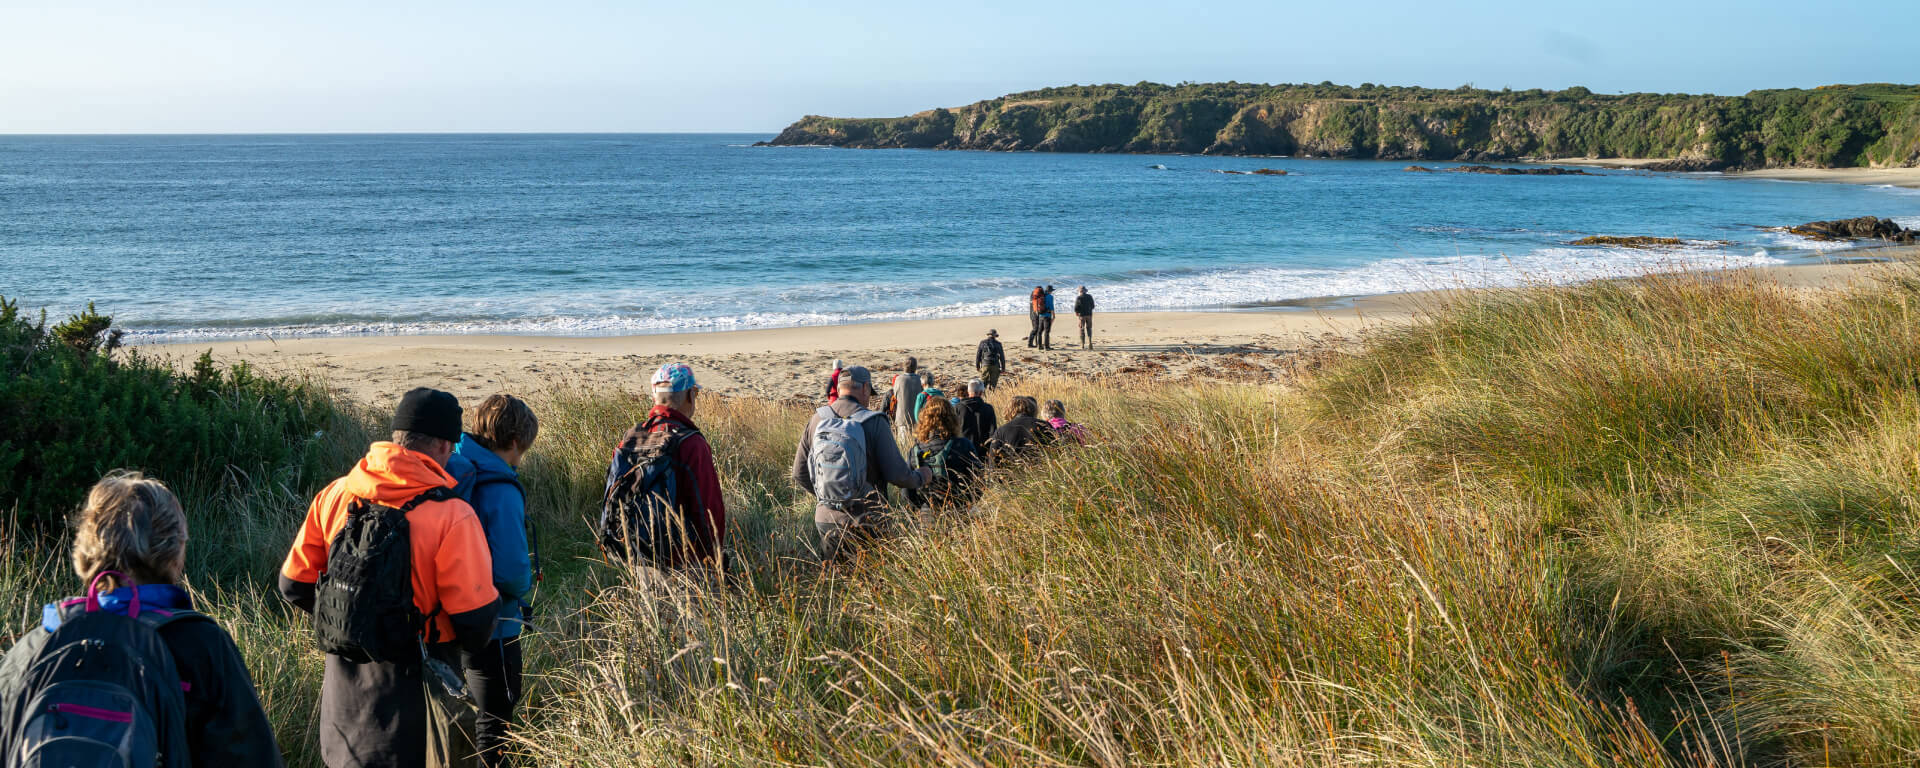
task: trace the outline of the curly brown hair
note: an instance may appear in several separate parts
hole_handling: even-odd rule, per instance
[[[939,439],[952,439],[958,432],[958,417],[949,401],[941,397],[931,397],[918,413],[918,421],[913,431],[916,442],[927,442]]]

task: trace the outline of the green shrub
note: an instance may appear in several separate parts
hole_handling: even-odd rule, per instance
[[[0,301],[0,510],[12,509],[24,527],[49,531],[77,505],[86,489],[108,470],[125,467],[146,470],[178,487],[210,490],[253,474],[306,462],[318,437],[334,423],[337,409],[323,393],[303,382],[260,376],[244,364],[221,368],[205,354],[185,376],[163,362],[131,352],[118,353],[120,334],[93,306],[54,327],[22,318],[17,302]]]

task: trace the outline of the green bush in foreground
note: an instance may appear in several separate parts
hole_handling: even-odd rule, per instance
[[[1021,388],[1062,399],[1098,440],[1001,478],[973,514],[930,521],[834,575],[812,565],[809,504],[782,479],[804,408],[714,397],[699,412],[722,472],[742,578],[722,591],[627,577],[597,562],[586,529],[610,445],[646,408],[630,396],[563,389],[534,394],[544,429],[524,474],[548,550],[520,750],[537,765],[953,765],[1910,766],[1920,754],[1920,504],[1920,345],[1908,319],[1920,281],[1891,281],[1814,295],[1733,279],[1689,276],[1476,296],[1371,341],[1364,352],[1295,389],[1040,380]],[[322,446],[336,467],[237,495],[195,496],[195,587],[240,640],[294,766],[313,766],[320,663],[309,633],[271,597],[270,579],[305,493],[350,462],[369,427]],[[0,558],[8,630],[28,626],[62,574],[57,552],[12,544]],[[201,525],[207,520],[267,520],[253,533]]]
[[[320,391],[300,382],[256,376],[244,363],[221,369],[206,355],[187,373],[119,348],[119,332],[92,307],[54,327],[22,318],[17,303],[0,300],[0,511],[13,510],[21,523],[36,529],[53,529],[80,501],[85,491],[107,470],[126,467],[143,469],[177,486],[212,488],[221,483],[272,483],[258,472],[305,460],[320,433],[334,423],[337,407]]]

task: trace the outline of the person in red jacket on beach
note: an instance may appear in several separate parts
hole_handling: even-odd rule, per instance
[[[722,556],[726,526],[726,508],[710,444],[693,421],[700,389],[689,366],[682,363],[662,365],[651,377],[654,404],[644,421],[631,432],[623,446],[646,435],[668,429],[681,430],[688,434],[679,441],[676,458],[689,470],[681,478],[676,494],[688,532],[690,559],[674,554],[671,560],[657,564],[674,569],[698,564],[722,572],[724,564]],[[629,451],[616,449],[607,479],[609,489],[632,468]]]

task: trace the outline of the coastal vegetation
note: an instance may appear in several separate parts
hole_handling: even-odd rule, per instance
[[[1144,82],[1133,85],[1073,85],[1017,93],[956,108],[939,108],[899,118],[804,117],[787,128],[770,144],[1019,151],[1177,153],[1474,161],[1567,158],[1632,158],[1658,160],[1656,170],[1679,170],[1920,165],[1920,85],[1869,84],[1754,91],[1741,96],[1670,94],[1600,94],[1578,86],[1558,91],[1462,88],[1448,90],[1380,85],[1200,83],[1169,85]]]
[[[540,765],[1514,765],[1575,766],[1898,765],[1920,754],[1920,580],[1920,323],[1920,275],[1896,270],[1861,286],[1809,294],[1738,276],[1678,276],[1466,295],[1432,306],[1423,322],[1377,333],[1352,352],[1329,352],[1298,385],[1180,384],[1145,377],[1022,381],[1019,388],[1063,399],[1096,440],[1000,477],[973,513],[923,522],[842,572],[823,574],[810,558],[810,502],[785,479],[805,406],[741,399],[703,400],[698,418],[713,443],[730,510],[735,583],[713,591],[621,573],[600,563],[587,535],[611,442],[646,410],[633,396],[561,385],[533,394],[543,430],[523,472],[548,563],[529,651],[529,723],[519,748]],[[202,607],[235,632],[294,766],[313,766],[320,657],[305,626],[273,597],[272,578],[309,494],[352,462],[381,422],[357,405],[341,403],[301,453],[263,453],[182,492],[194,524],[189,578]],[[8,533],[0,558],[7,635],[32,626],[40,603],[75,589],[57,532]],[[230,425],[244,439],[282,438],[285,421],[264,416]],[[52,518],[78,500],[34,496],[15,515]]]

